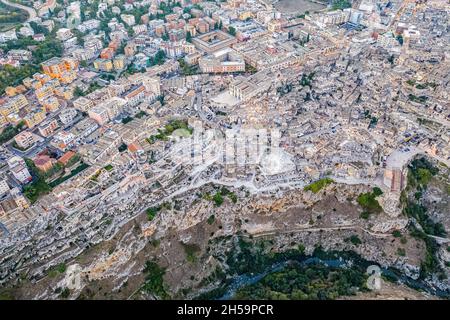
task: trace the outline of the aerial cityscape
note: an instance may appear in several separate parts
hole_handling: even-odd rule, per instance
[[[374,300],[397,299],[420,300],[450,300],[450,0],[0,0],[0,300],[286,300]]]

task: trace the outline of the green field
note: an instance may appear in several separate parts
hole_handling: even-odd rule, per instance
[[[28,13],[26,11],[20,10],[20,9],[8,6],[1,2],[0,3],[0,30],[1,32],[9,30],[26,21],[28,17]]]

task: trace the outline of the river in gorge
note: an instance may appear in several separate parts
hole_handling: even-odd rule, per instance
[[[306,256],[296,259],[291,259],[273,264],[264,271],[258,274],[254,275],[243,274],[235,277],[227,287],[225,293],[217,300],[228,300],[233,298],[237,291],[241,288],[258,283],[261,279],[270,274],[281,271],[287,266],[292,263],[298,263],[303,266],[306,265],[320,263],[332,268],[349,268],[353,266],[357,263],[361,264],[364,268],[377,264],[361,259],[354,259],[346,257],[339,257],[331,259],[323,259],[313,256]],[[380,268],[382,276],[388,278],[397,283],[405,285],[416,290],[420,290],[444,299],[450,299],[450,291],[433,287],[424,281],[419,279],[414,279],[403,274],[399,270],[391,268]]]

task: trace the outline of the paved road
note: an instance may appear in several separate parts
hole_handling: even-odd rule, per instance
[[[29,16],[26,22],[28,22],[32,20],[37,17],[37,14],[35,9],[30,7],[25,6],[20,4],[11,2],[7,0],[0,0],[0,1],[6,5],[17,8],[27,11]]]

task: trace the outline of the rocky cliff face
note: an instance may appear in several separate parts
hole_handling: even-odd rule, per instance
[[[300,190],[286,190],[277,194],[249,195],[244,189],[228,190],[236,194],[237,202],[232,201],[230,197],[224,196],[220,206],[204,194],[213,194],[219,190],[219,186],[206,185],[199,189],[196,196],[182,194],[171,200],[170,204],[164,205],[151,222],[143,214],[125,224],[115,236],[86,250],[73,260],[66,262],[67,268],[63,273],[49,275],[35,283],[22,279],[17,280],[16,286],[8,292],[17,298],[44,298],[48,299],[75,298],[153,299],[159,296],[143,289],[145,281],[143,272],[145,261],[154,261],[165,269],[164,281],[165,289],[171,297],[192,297],[220,284],[219,270],[226,270],[226,257],[232,246],[232,240],[236,235],[252,241],[270,241],[270,251],[279,253],[302,244],[307,255],[320,245],[325,250],[352,250],[363,258],[383,266],[392,266],[417,279],[421,264],[426,254],[426,246],[422,240],[412,237],[407,230],[408,218],[403,215],[393,214],[387,210],[389,199],[385,195],[380,202],[385,210],[365,218],[360,215],[364,211],[357,201],[358,195],[372,191],[371,187],[360,185],[347,185],[332,183],[316,193]],[[446,216],[437,205],[434,213],[438,216]],[[402,288],[396,288],[393,296],[401,296]],[[441,259],[446,259],[444,249]],[[430,197],[436,193],[431,189]]]

